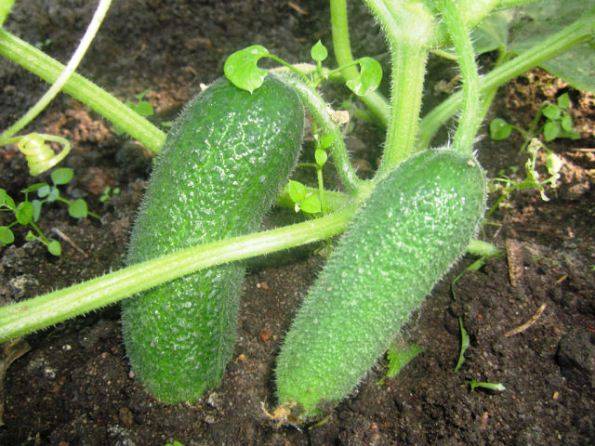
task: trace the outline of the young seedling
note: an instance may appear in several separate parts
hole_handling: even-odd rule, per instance
[[[489,390],[495,392],[501,392],[506,389],[504,385],[500,383],[495,383],[482,381],[478,381],[472,378],[469,382],[471,391],[474,391],[479,388]]]
[[[422,347],[414,343],[410,344],[398,343],[396,342],[391,345],[387,351],[386,356],[388,363],[387,369],[385,375],[386,378],[393,378],[398,375],[403,368],[424,351]]]
[[[459,317],[458,320],[459,324],[460,336],[460,348],[459,355],[456,366],[455,365],[454,371],[457,372],[459,371],[464,363],[465,359],[464,355],[470,345],[470,338],[467,331],[464,326],[462,317]]]
[[[52,255],[61,256],[61,246],[59,241],[47,237],[38,225],[44,204],[59,203],[66,205],[71,218],[80,219],[90,216],[99,219],[98,215],[88,210],[88,206],[85,200],[81,198],[75,199],[67,199],[62,196],[59,187],[70,183],[74,176],[74,171],[69,168],[58,168],[50,173],[51,184],[44,182],[36,183],[29,186],[21,191],[25,196],[23,201],[17,203],[4,189],[0,188],[0,212],[12,213],[15,220],[5,226],[0,226],[0,246],[6,246],[14,243],[15,239],[13,228],[18,225],[30,228],[25,237],[27,241],[36,240],[43,244]],[[35,194],[37,198],[30,199],[30,194]]]

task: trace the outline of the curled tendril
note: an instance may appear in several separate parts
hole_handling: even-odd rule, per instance
[[[26,158],[31,176],[36,176],[52,168],[62,161],[67,156],[71,149],[71,145],[68,140],[60,136],[54,135],[34,133],[9,139],[5,144],[15,143],[20,151]],[[55,142],[61,145],[62,149],[57,153],[50,147],[49,142]]]

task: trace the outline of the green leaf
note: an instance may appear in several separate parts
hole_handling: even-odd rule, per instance
[[[514,15],[513,11],[506,10],[491,14],[485,19],[473,30],[471,35],[474,48],[477,55],[483,54],[489,52],[502,48],[508,47],[508,40],[509,26]]]
[[[326,151],[322,149],[316,149],[315,152],[315,158],[316,164],[320,167],[324,166],[328,158],[328,155]]]
[[[495,118],[490,122],[489,126],[490,136],[492,140],[502,140],[507,139],[510,135],[513,129],[512,125],[508,123],[504,120],[500,118]]]
[[[51,172],[51,176],[52,182],[56,185],[61,185],[68,184],[72,179],[74,175],[73,169],[69,168],[58,168]]]
[[[463,324],[462,318],[460,317],[458,318],[459,324],[461,340],[459,357],[456,365],[454,371],[458,372],[464,363],[465,359],[464,355],[470,345],[470,339],[468,334]]]
[[[131,107],[134,111],[144,117],[148,117],[154,115],[154,109],[151,103],[147,101],[141,100],[143,101],[140,101],[135,105]]]
[[[482,382],[473,379],[469,382],[470,386],[472,392],[478,388],[482,388],[493,391],[497,392],[501,392],[505,390],[505,389],[504,385],[500,383]]]
[[[291,199],[295,203],[301,203],[306,197],[307,192],[306,188],[303,184],[299,182],[291,179],[288,183],[288,192]]]
[[[331,147],[335,141],[335,135],[329,133],[321,136],[318,142],[318,148],[325,150]]]
[[[10,244],[14,242],[15,237],[13,232],[9,227],[5,226],[0,226],[0,244],[1,246],[5,246]]]
[[[573,130],[573,122],[572,118],[569,114],[565,113],[562,117],[560,124],[563,130],[570,132]]]
[[[557,102],[558,106],[563,109],[567,109],[569,108],[571,104],[570,99],[568,93],[565,93],[558,97]]]
[[[224,73],[228,80],[234,84],[238,88],[252,92],[261,86],[269,71],[259,68],[257,64],[260,59],[270,54],[266,48],[260,45],[253,45],[235,52],[228,57],[224,65]]]
[[[8,194],[4,189],[0,188],[0,207],[5,206],[13,210],[15,209],[15,203],[13,199]]]
[[[71,217],[79,219],[87,217],[88,213],[88,209],[87,204],[83,199],[79,198],[71,202],[68,207],[68,212]]]
[[[34,214],[34,210],[33,206],[30,202],[27,201],[19,203],[16,209],[15,214],[18,223],[22,225],[26,225],[30,224],[33,220]]]
[[[322,210],[321,203],[318,194],[312,193],[306,197],[303,201],[299,203],[301,210],[305,213],[309,214],[313,214],[320,213]]]
[[[46,183],[45,183],[37,190],[37,194],[39,198],[43,198],[48,196],[50,194],[51,190],[50,186]]]
[[[25,240],[28,241],[33,241],[37,240],[37,238],[35,234],[31,231],[28,231],[25,237]]]
[[[556,122],[552,121],[548,121],[544,126],[543,131],[544,138],[546,142],[549,142],[557,138],[560,134],[561,129],[559,124]]]
[[[560,108],[556,105],[552,104],[549,104],[544,107],[542,111],[543,115],[547,118],[551,120],[556,120],[560,117],[561,113],[561,112]]]
[[[61,244],[56,240],[51,240],[47,245],[47,249],[49,253],[55,256],[61,256],[62,250]]]
[[[360,96],[364,96],[378,88],[382,79],[382,68],[379,62],[372,58],[368,57],[364,57],[358,60],[360,67],[360,72],[357,77],[346,82],[347,87],[357,95]]]
[[[35,222],[39,221],[40,215],[41,215],[42,203],[40,200],[32,200],[31,203],[33,207],[33,219]]]
[[[387,351],[388,368],[385,374],[387,378],[393,378],[409,363],[416,357],[423,352],[423,348],[416,344],[404,345],[403,344],[397,345],[393,343]]]
[[[60,192],[58,188],[55,186],[50,188],[50,191],[47,197],[47,201],[49,202],[53,202],[57,200],[60,196]]]
[[[554,153],[550,151],[546,151],[546,168],[552,179],[554,183],[558,179],[560,171],[563,165],[562,159]]]
[[[574,0],[556,1],[546,0],[530,4],[518,9],[514,22],[511,26],[510,48],[517,54],[544,40],[548,36],[559,31],[565,26],[575,21],[584,14],[592,13],[593,7],[586,4],[584,0]],[[563,79],[577,89],[595,92],[595,53],[591,42],[587,41],[571,48],[559,56],[541,63],[540,66],[552,74]]]
[[[318,41],[311,49],[311,57],[314,61],[319,62],[321,62],[325,60],[328,56],[328,50],[320,40],[318,40]]]
[[[39,182],[41,183],[35,183],[30,185],[24,189],[21,190],[22,193],[26,194],[38,191],[45,186],[47,186],[47,183],[43,182]]]

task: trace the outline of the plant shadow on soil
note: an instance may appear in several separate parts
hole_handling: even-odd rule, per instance
[[[370,373],[354,395],[338,406],[324,423],[301,430],[275,427],[261,411],[261,401],[269,407],[274,404],[273,366],[280,342],[299,304],[324,262],[309,249],[292,256],[290,264],[258,267],[245,280],[236,351],[220,387],[195,404],[163,405],[150,398],[132,377],[122,343],[117,305],[28,337],[32,350],[11,365],[5,381],[5,425],[0,428],[0,444],[105,445],[162,445],[174,438],[187,445],[295,445],[486,444],[495,445],[588,444],[595,439],[593,412],[595,306],[592,273],[593,217],[589,170],[594,168],[593,152],[576,151],[593,140],[551,144],[566,161],[561,188],[546,203],[535,193],[516,194],[510,206],[497,214],[498,227],[487,227],[486,237],[501,246],[514,247],[514,255],[490,262],[482,271],[466,274],[457,284],[457,301],[450,298],[449,282],[471,259],[465,258],[436,288],[404,334],[426,349],[395,378],[378,385],[387,365],[382,360]],[[207,83],[219,74],[226,54],[251,43],[260,43],[292,61],[305,60],[311,43],[321,37],[328,43],[327,9],[312,0],[290,3],[283,1],[176,2],[128,0],[116,2],[81,71],[124,99],[146,89],[161,118],[169,116],[198,90],[199,81]],[[133,144],[113,135],[107,124],[75,101],[60,97],[34,126],[66,136],[76,144],[67,162],[78,175],[68,191],[72,196],[84,196],[102,216],[102,223],[71,220],[63,209],[51,208],[43,215],[43,230],[60,229],[82,249],[81,253],[65,243],[62,258],[51,258],[40,245],[24,242],[24,233],[19,233],[16,245],[0,251],[0,302],[19,300],[99,275],[121,265],[129,233],[151,164]],[[93,2],[32,0],[19,2],[8,23],[11,30],[31,42],[41,42],[49,53],[64,60],[72,50],[93,10]],[[47,87],[5,60],[0,65],[0,86],[3,90],[0,126],[4,128],[21,114]],[[500,116],[526,124],[530,118],[514,99],[524,106],[544,100],[519,81],[505,88],[495,107]],[[492,175],[509,165],[521,165],[520,140],[494,143],[485,137],[479,144],[481,161]],[[30,181],[23,158],[12,150],[0,152],[0,185],[14,195]],[[362,170],[375,163],[378,153],[371,153],[362,141],[380,141],[379,135],[356,131],[348,143]],[[453,373],[459,342],[457,319],[463,315],[472,342],[462,371]],[[469,391],[469,379],[503,382],[507,390],[498,394]],[[533,326],[516,336],[504,337],[505,332],[527,321],[544,302],[547,309]],[[105,186],[120,186],[122,194],[103,206],[98,198]],[[382,48],[381,40],[368,41],[365,26],[360,26],[353,41]],[[592,106],[581,106],[576,117],[592,121]],[[538,70],[530,76],[552,80]],[[365,14],[356,23],[372,25]],[[585,98],[571,89],[575,102]]]

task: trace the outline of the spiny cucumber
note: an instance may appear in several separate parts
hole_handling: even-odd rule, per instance
[[[292,415],[301,418],[317,415],[322,408],[335,404],[350,393],[388,347],[395,335],[440,279],[463,253],[484,214],[486,202],[486,185],[484,173],[476,160],[445,149],[423,152],[404,162],[379,183],[353,220],[306,297],[286,337],[277,361],[276,378],[280,409],[291,410]]]
[[[176,121],[157,160],[133,230],[127,260],[130,265],[186,247],[239,235],[257,230],[265,213],[270,207],[296,163],[303,135],[304,117],[303,106],[295,93],[276,78],[268,77],[262,86],[251,94],[237,88],[224,79],[217,81],[188,104]],[[155,397],[167,403],[196,400],[208,389],[218,385],[232,353],[235,339],[239,295],[245,268],[235,263],[205,270],[160,286],[124,302],[122,316],[123,332],[127,353],[136,376]]]

